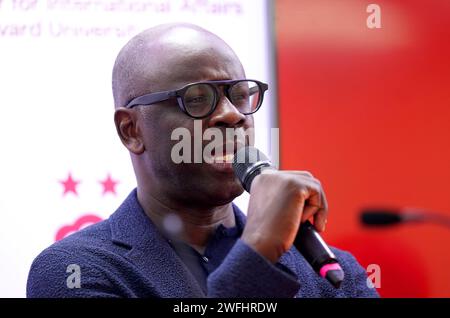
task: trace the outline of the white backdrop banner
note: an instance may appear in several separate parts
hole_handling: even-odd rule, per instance
[[[176,22],[191,22],[206,28],[222,37],[236,52],[244,65],[248,77],[268,82],[270,87],[261,110],[255,115],[256,145],[269,153],[270,127],[276,127],[274,116],[274,92],[271,33],[272,23],[268,17],[268,2],[259,0],[22,0],[0,0],[0,125],[1,147],[0,168],[0,297],[24,297],[28,271],[32,261],[42,250],[56,241],[88,225],[108,217],[136,185],[128,153],[117,136],[113,121],[113,103],[111,87],[111,73],[115,58],[121,47],[134,35],[147,28],[161,23]],[[239,197],[236,202],[245,210],[248,197]]]

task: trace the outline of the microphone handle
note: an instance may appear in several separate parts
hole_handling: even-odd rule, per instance
[[[339,288],[344,278],[344,273],[336,257],[327,245],[311,223],[308,220],[301,224],[294,241],[294,245],[297,249],[316,272],[321,276],[329,281],[335,288]],[[253,179],[265,169],[276,169],[268,162],[260,162],[251,168],[246,175],[245,180],[242,182],[245,189],[250,193],[250,190]]]
[[[326,279],[336,288],[339,288],[344,278],[344,272],[335,256],[309,221],[301,224],[294,240],[294,245],[317,274]],[[239,149],[235,154],[233,160],[233,169],[245,190],[250,193],[252,183],[255,177],[259,175],[265,169],[277,169],[271,163],[269,159],[261,152],[257,148],[249,146]]]
[[[300,225],[300,228],[293,244],[304,257],[313,268],[316,272],[320,272],[324,265],[339,262],[334,254],[329,248],[322,238],[315,229],[313,225],[308,220]]]

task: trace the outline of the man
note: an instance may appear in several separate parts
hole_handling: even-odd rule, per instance
[[[301,222],[311,218],[319,231],[326,229],[327,203],[320,182],[307,172],[296,171],[290,172],[273,171],[256,177],[252,185],[247,219],[231,201],[244,191],[230,164],[230,151],[211,153],[211,163],[175,163],[172,151],[177,141],[172,140],[172,132],[181,127],[194,134],[194,121],[201,121],[203,130],[214,128],[223,131],[229,128],[245,130],[253,128],[253,114],[260,106],[266,85],[257,81],[241,81],[246,79],[243,67],[233,50],[219,37],[197,26],[185,24],[168,24],[146,30],[129,41],[117,56],[113,71],[113,91],[116,110],[114,119],[119,137],[130,154],[137,181],[137,187],[109,219],[78,232],[56,243],[41,253],[31,265],[26,294],[30,297],[288,297],[367,297],[378,296],[374,289],[367,287],[365,272],[350,254],[334,250],[347,276],[338,290],[316,274],[292,244]],[[66,268],[71,264],[79,265],[79,288],[68,288]],[[232,153],[243,144],[234,143]],[[253,103],[249,103],[249,86],[252,93]]]

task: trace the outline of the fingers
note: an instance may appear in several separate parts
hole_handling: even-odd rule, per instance
[[[328,214],[328,203],[322,187],[320,192],[321,200],[321,208],[316,211],[314,215],[314,225],[317,231],[322,232],[324,232],[326,226]]]
[[[286,170],[282,171],[268,169],[263,171],[263,173],[275,173],[283,175],[287,177],[295,177],[295,187],[305,190],[298,192],[304,202],[302,205],[303,209],[301,220],[302,223],[312,218],[315,227],[317,231],[322,232],[325,230],[328,214],[328,205],[326,197],[320,181],[313,176],[309,171],[290,171]]]
[[[322,232],[324,231],[326,226],[328,214],[328,203],[326,198],[325,193],[319,180],[313,177],[313,175],[307,171],[296,171],[290,173],[297,175],[299,182],[299,186],[307,186],[309,194],[305,201],[304,208],[301,220],[302,223],[309,219],[313,218],[313,222],[315,227],[317,231]]]
[[[308,177],[314,178],[314,177],[311,173],[307,171],[289,170],[276,170],[268,169],[266,170],[271,170],[272,173],[276,173],[294,175],[300,175]],[[267,173],[270,173],[270,171],[267,171]],[[266,172],[265,170],[264,173]]]
[[[318,232],[324,232],[326,227],[328,211],[329,210],[321,209],[314,215],[314,226]]]

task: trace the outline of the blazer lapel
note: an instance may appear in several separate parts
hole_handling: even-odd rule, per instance
[[[137,200],[136,189],[130,193],[128,197],[113,215],[111,215],[110,220],[113,241],[117,244],[124,244],[132,248],[125,256],[139,268],[142,273],[149,279],[159,293],[161,297],[205,297],[204,293],[194,277],[189,271],[167,241],[145,213]]]

